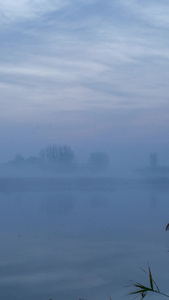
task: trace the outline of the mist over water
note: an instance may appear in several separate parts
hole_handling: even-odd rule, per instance
[[[149,262],[154,278],[163,292],[168,292],[169,252],[169,231],[164,230],[169,222],[169,102],[168,65],[169,57],[168,30],[169,1],[75,0],[0,0],[0,36],[1,40],[0,55],[0,142],[0,300],[103,300],[110,299],[123,300],[131,290],[125,287],[130,279],[145,283],[147,279],[140,267],[146,269]]]
[[[140,271],[139,267],[146,268],[148,261],[162,289],[166,287],[167,269],[168,261],[169,237],[165,227],[169,220],[169,204],[168,200],[169,194],[168,189],[159,189],[151,185],[144,186],[133,181],[127,184],[114,185],[113,189],[101,190],[75,190],[45,191],[42,186],[43,193],[39,191],[33,192],[21,191],[1,192],[0,199],[0,234],[1,238],[0,257],[0,297],[6,299],[35,299],[39,300],[58,299],[68,299],[72,300],[82,298],[99,300],[113,298],[124,299],[129,291],[126,286],[129,279],[144,280],[145,274]],[[159,272],[164,274],[158,276]]]

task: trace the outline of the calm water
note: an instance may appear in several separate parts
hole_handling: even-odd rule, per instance
[[[133,299],[133,297],[126,296],[130,290],[125,287],[128,281],[132,279],[146,283],[146,276],[138,267],[147,268],[147,262],[151,264],[152,271],[162,290],[167,293],[169,269],[169,232],[165,232],[165,227],[169,221],[169,194],[165,191],[136,189],[133,185],[133,188],[118,189],[110,192],[76,192],[16,193],[0,194],[0,235],[1,239],[0,254],[0,298],[9,300],[18,299],[48,300],[49,298],[63,300],[78,300],[79,298],[105,300],[110,296],[114,299]]]

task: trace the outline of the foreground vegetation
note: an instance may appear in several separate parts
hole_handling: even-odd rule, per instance
[[[148,271],[147,273],[144,269],[143,271],[147,274],[149,281],[148,285],[146,286],[138,282],[132,281],[130,281],[130,286],[131,286],[137,289],[129,293],[129,295],[137,295],[141,297],[140,299],[142,299],[146,297],[149,293],[155,293],[165,297],[168,297],[169,299],[169,295],[162,292],[161,291],[158,286],[157,284],[153,278],[152,273],[149,265],[148,267]]]
[[[146,286],[138,282],[134,281],[130,281],[130,282],[129,286],[133,288],[134,286],[134,291],[130,292],[129,295],[134,295],[142,297],[139,299],[141,299],[145,298],[148,294],[153,293],[158,294],[162,296],[167,297],[169,298],[169,295],[165,293],[162,292],[159,288],[157,284],[153,278],[150,266],[148,264],[148,272],[142,269],[144,273],[148,276],[148,284]],[[166,227],[166,231],[169,230],[169,222]]]

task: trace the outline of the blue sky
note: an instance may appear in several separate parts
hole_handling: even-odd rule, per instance
[[[168,99],[169,89],[169,41],[168,37],[169,23],[169,1],[107,0],[103,1],[91,0],[32,0],[0,1],[0,35],[1,41],[0,62],[0,88],[1,92],[0,103],[0,116],[1,160],[11,159],[17,152],[26,155],[36,155],[41,148],[51,143],[68,144],[78,152],[84,148],[88,151],[98,150],[121,151],[134,149],[136,156],[142,151],[148,154],[151,150],[163,153],[169,153],[169,103]]]

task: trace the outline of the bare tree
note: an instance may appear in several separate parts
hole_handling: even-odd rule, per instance
[[[158,163],[158,159],[157,154],[158,153],[154,152],[150,154],[150,165],[152,169],[153,167],[153,169],[157,167]]]
[[[52,163],[69,163],[73,162],[74,156],[74,154],[72,150],[69,146],[65,145],[61,146],[63,145],[58,146],[55,144],[47,146],[45,149],[44,149],[40,151],[40,158],[44,161]]]

